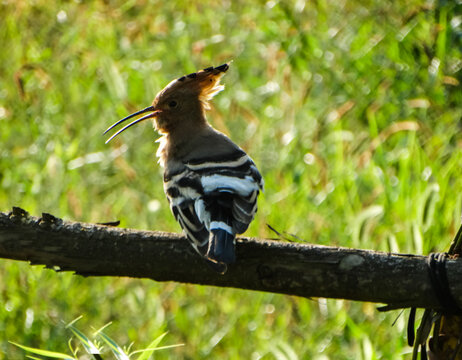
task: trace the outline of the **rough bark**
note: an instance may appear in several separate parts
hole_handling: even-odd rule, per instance
[[[42,264],[57,271],[71,271],[84,276],[123,276],[152,279],[158,281],[169,281],[245,289],[309,297],[338,298],[389,304],[388,308],[411,307],[439,309],[439,304],[433,293],[425,264],[426,257],[408,254],[396,254],[354,249],[319,246],[309,244],[247,238],[240,238],[237,242],[237,263],[230,266],[226,274],[220,275],[211,270],[193,250],[184,236],[164,232],[131,230],[93,224],[65,221],[44,213],[41,218],[30,216],[18,207],[10,213],[0,213],[0,258],[29,261],[33,265]],[[451,290],[458,302],[462,305],[462,259],[448,260],[447,269]]]

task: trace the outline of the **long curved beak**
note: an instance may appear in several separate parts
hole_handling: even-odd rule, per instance
[[[138,115],[148,112],[152,111],[153,112],[136,120],[130,123],[118,131],[113,135],[104,143],[108,144],[111,140],[124,131],[130,127],[138,123],[147,119],[155,117],[161,113],[161,111],[159,110],[155,110],[154,106],[150,106],[146,108],[132,114],[118,121],[109,127],[103,134],[103,135],[121,123]]]

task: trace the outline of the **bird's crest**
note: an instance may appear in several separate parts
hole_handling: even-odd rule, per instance
[[[186,90],[191,91],[196,94],[203,105],[205,109],[209,109],[208,101],[212,99],[216,94],[224,89],[224,85],[220,84],[221,78],[229,68],[229,62],[216,67],[209,67],[194,73],[183,76],[170,82],[158,95],[158,97],[164,96],[168,93],[173,93],[179,91]]]
[[[224,89],[224,86],[220,84],[220,79],[229,68],[229,62],[219,66],[206,68],[195,73],[183,76],[170,82],[163,90],[158,93],[151,106],[136,112],[118,121],[109,127],[104,133],[105,134],[112,129],[123,122],[136,116],[149,112],[149,114],[141,117],[125,126],[110,137],[106,142],[106,144],[122,132],[136,124],[147,119],[161,117],[163,110],[155,108],[164,99],[168,99],[170,95],[174,95],[178,93],[185,93],[190,96],[197,96],[202,105],[202,109],[207,110],[210,108],[208,102],[216,94]],[[162,133],[163,129],[159,127],[158,131]]]

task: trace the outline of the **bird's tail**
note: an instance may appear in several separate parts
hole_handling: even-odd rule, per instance
[[[230,216],[227,214],[226,209],[222,209],[212,215],[212,218],[210,224],[210,233],[208,250],[206,255],[210,260],[219,262],[220,263],[229,264],[234,263],[236,259],[235,250],[235,234],[233,230]]]

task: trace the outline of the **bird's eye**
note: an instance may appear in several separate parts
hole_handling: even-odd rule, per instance
[[[177,105],[178,104],[177,101],[173,100],[169,102],[168,105],[170,108],[175,108]]]

